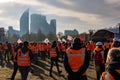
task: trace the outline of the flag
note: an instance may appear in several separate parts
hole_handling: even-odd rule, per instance
[[[71,41],[73,39],[72,36],[68,35],[67,38],[67,39]]]
[[[22,39],[21,41],[20,37],[17,41],[18,45],[20,43],[22,43]]]
[[[58,42],[62,42],[60,38],[58,38]]]
[[[62,39],[63,40],[61,41],[66,43],[66,41],[63,37]]]
[[[48,38],[44,38],[46,39],[42,42],[46,43],[49,43],[50,42]]]

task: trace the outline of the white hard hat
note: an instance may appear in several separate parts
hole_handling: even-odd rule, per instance
[[[116,36],[114,39],[113,37],[113,41],[120,41]]]
[[[102,45],[102,42],[98,42],[97,41],[96,46]]]

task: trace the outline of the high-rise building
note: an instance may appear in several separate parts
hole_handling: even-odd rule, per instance
[[[56,35],[56,19],[52,19],[50,22],[50,24],[51,32]]]
[[[47,35],[49,33],[50,27],[48,23],[47,24],[46,16],[45,16],[38,14],[32,14],[31,17],[30,30],[31,33],[37,33],[39,29],[40,31],[41,29],[41,32],[45,35]]]
[[[28,9],[25,11],[24,12],[21,17],[20,20],[20,36],[25,35],[23,34],[29,33],[29,9]]]
[[[5,32],[4,28],[1,27],[0,30],[0,41],[2,41],[3,43],[5,36]]]
[[[64,35],[65,33],[65,36],[71,35],[72,36],[78,35],[80,33],[75,29],[73,30],[65,30]]]

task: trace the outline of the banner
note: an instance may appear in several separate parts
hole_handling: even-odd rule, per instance
[[[20,43],[22,43],[22,39],[21,41],[20,37],[17,41],[18,45]]]
[[[42,42],[47,43],[49,43],[50,42],[48,38],[47,38]]]
[[[62,39],[63,40],[61,41],[66,43],[66,41],[63,37]]]
[[[69,41],[73,40],[72,36],[68,35],[67,38],[67,40],[71,40]]]
[[[57,41],[61,43],[62,42],[60,38],[59,37]]]

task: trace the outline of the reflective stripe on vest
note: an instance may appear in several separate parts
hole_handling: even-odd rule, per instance
[[[66,49],[64,45],[62,45],[61,48],[64,53],[66,50]]]
[[[50,57],[57,57],[56,48],[51,48],[50,51]]]
[[[68,61],[69,61],[70,66],[73,72],[77,72],[79,69],[83,64],[84,63],[84,57],[85,57],[85,49],[83,48],[77,51],[78,53],[75,53],[73,52],[71,53],[71,51],[70,50],[72,50],[72,49],[69,49],[68,53],[67,53],[67,56],[68,56]],[[81,50],[83,50],[81,51]],[[74,51],[74,50],[73,51]]]
[[[108,73],[108,72],[104,72],[103,71],[102,76],[100,80],[114,80],[114,79],[111,74]]]
[[[110,77],[108,71],[105,76],[105,78],[106,80],[110,80]]]
[[[29,51],[24,55],[20,55],[23,53],[18,53],[18,66],[30,66],[30,62]]]

